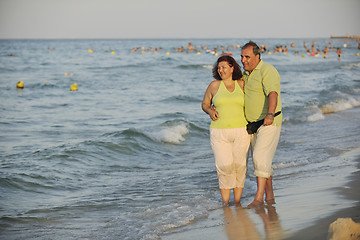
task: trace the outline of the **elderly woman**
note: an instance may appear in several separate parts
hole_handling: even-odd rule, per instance
[[[219,181],[219,186],[222,198],[223,204],[228,205],[232,188],[233,190],[235,204],[239,204],[243,190],[246,176],[248,154],[250,142],[250,137],[246,130],[247,121],[244,115],[244,81],[241,80],[242,74],[238,63],[230,56],[220,56],[214,66],[212,72],[215,80],[211,82],[206,91],[202,103],[202,110],[209,115],[211,119],[210,130],[210,140],[215,159],[216,168]],[[213,104],[216,108],[211,108]]]

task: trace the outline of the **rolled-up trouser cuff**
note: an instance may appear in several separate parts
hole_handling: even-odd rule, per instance
[[[255,176],[265,178],[269,178],[275,173],[271,170],[270,174],[269,172],[259,171],[260,170],[255,170],[254,173]]]

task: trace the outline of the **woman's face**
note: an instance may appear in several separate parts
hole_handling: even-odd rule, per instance
[[[218,72],[222,80],[229,79],[229,78],[232,79],[232,75],[233,73],[234,67],[230,67],[229,63],[227,61],[223,61],[218,64]]]

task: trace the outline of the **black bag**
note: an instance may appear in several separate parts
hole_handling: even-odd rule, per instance
[[[249,134],[253,134],[257,132],[258,129],[262,124],[263,126],[264,120],[263,118],[262,120],[260,120],[256,122],[249,122],[246,127],[246,129],[248,133]]]
[[[254,122],[250,122],[247,124],[246,129],[248,133],[248,134],[252,134],[256,133],[260,126],[262,126],[264,122],[264,119]],[[274,117],[278,116],[281,112],[280,110],[279,112],[275,113]]]

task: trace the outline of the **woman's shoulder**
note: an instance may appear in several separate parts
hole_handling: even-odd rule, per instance
[[[210,84],[209,86],[212,88],[218,88],[220,86],[221,80],[213,80]]]
[[[212,85],[220,85],[220,84],[222,80],[214,80],[209,84]]]
[[[209,85],[208,89],[212,95],[215,95],[217,92],[220,86],[221,80],[213,80]]]

